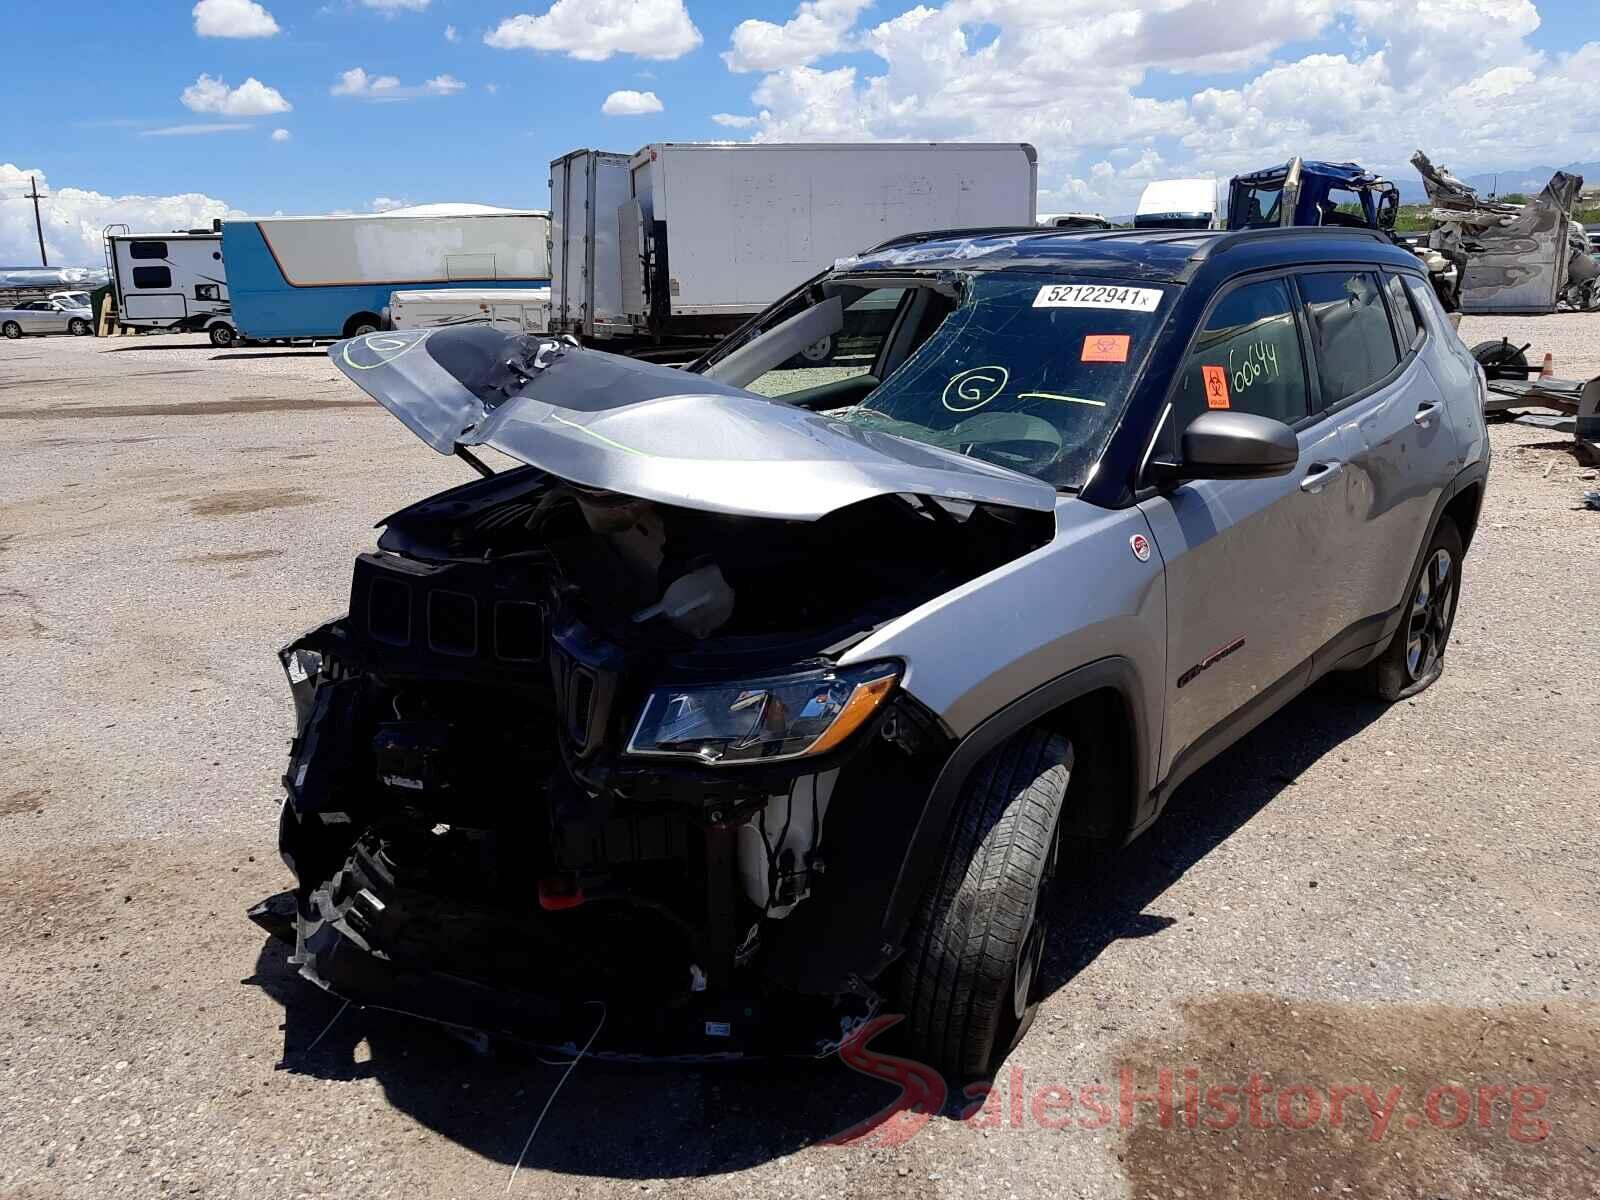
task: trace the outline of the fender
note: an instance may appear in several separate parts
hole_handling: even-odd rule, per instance
[[[1121,697],[1131,727],[1135,762],[1133,786],[1126,800],[1120,840],[1124,841],[1154,815],[1143,811],[1150,802],[1149,768],[1151,739],[1144,707],[1138,698],[1146,694],[1134,663],[1125,657],[1111,656],[1083,665],[1018,698],[974,728],[955,748],[938,774],[901,863],[883,921],[884,942],[900,945],[928,880],[944,852],[952,816],[968,778],[984,756],[1014,734],[1071,701],[1109,687]]]

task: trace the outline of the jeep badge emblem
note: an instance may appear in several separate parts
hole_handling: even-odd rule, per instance
[[[1149,541],[1143,534],[1133,534],[1130,539],[1130,546],[1135,557],[1141,562],[1147,562],[1151,555],[1151,546]]]

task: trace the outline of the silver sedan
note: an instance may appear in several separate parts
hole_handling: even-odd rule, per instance
[[[69,333],[79,336],[93,334],[92,312],[89,308],[77,306],[67,301],[48,299],[28,301],[11,308],[0,308],[0,334],[9,339],[17,339],[26,334]]]

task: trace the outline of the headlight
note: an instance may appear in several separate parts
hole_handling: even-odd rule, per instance
[[[823,753],[841,744],[873,714],[893,689],[901,671],[897,664],[880,663],[787,676],[659,689],[649,695],[628,746],[629,754],[695,758],[710,765],[779,760]]]

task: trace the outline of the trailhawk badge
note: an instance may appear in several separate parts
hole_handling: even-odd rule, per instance
[[[1146,562],[1150,560],[1152,550],[1150,540],[1142,534],[1135,534],[1130,537],[1130,546],[1135,557],[1141,562]]]

